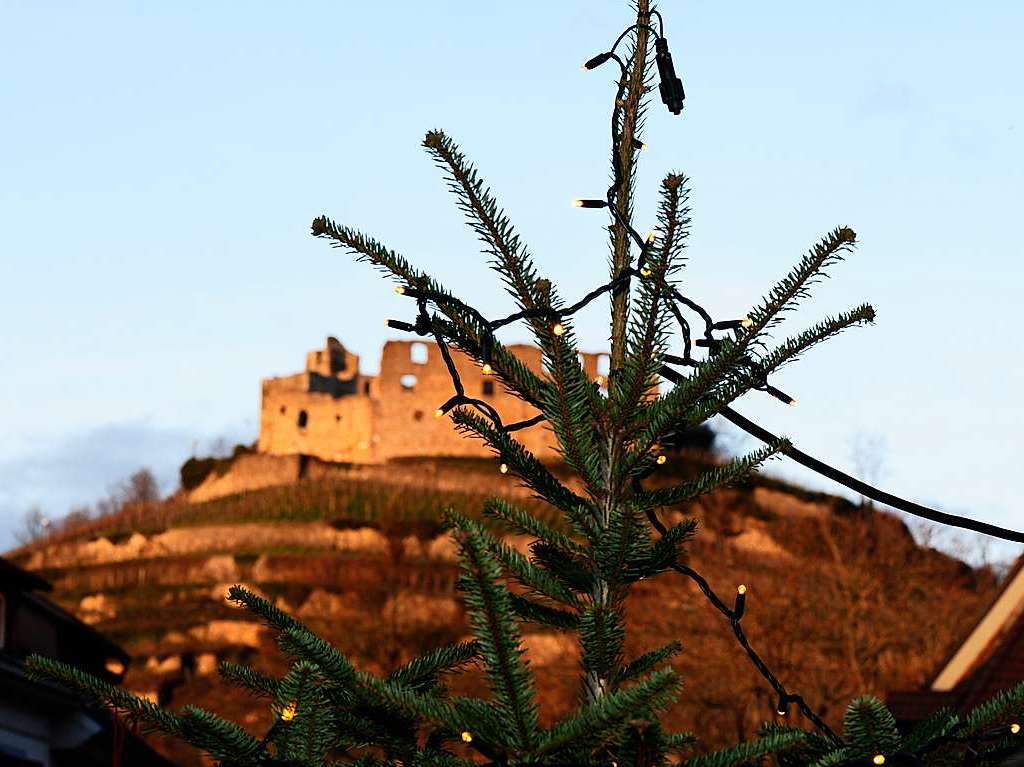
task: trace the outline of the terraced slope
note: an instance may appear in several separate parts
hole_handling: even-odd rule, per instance
[[[218,660],[246,661],[273,670],[284,668],[270,636],[258,625],[223,602],[228,585],[243,582],[302,618],[370,670],[386,671],[422,649],[465,635],[465,618],[455,590],[453,548],[438,524],[445,506],[475,515],[487,495],[503,494],[547,517],[550,513],[486,461],[423,460],[382,467],[339,469],[319,477],[193,504],[178,498],[140,515],[103,520],[85,531],[14,553],[17,562],[53,580],[56,600],[125,645],[135,659],[125,684],[171,707],[196,702],[262,731],[271,720],[267,702],[249,699],[216,678]],[[741,582],[749,586],[747,633],[784,680],[837,720],[841,704],[854,694],[909,687],[919,683],[975,619],[994,593],[993,576],[915,544],[900,520],[761,478],[664,514],[696,516],[703,526],[692,551],[693,564],[726,594]],[[671,638],[681,639],[686,650],[677,664],[687,683],[673,717],[680,727],[697,729],[713,742],[747,735],[772,712],[774,704],[722,620],[689,583],[669,577],[641,585],[630,614],[634,654]],[[526,637],[544,695],[544,716],[557,716],[573,701],[577,648],[565,637],[538,628]],[[157,744],[184,764],[198,764],[197,756],[178,744]],[[677,474],[691,473],[704,458],[673,461]],[[471,675],[459,684],[478,684]]]

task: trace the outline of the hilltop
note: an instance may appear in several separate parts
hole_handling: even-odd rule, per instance
[[[552,522],[557,518],[484,458],[418,458],[362,466],[280,458],[268,469],[272,457],[244,454],[213,469],[190,491],[158,504],[103,517],[78,530],[17,550],[11,558],[52,581],[57,602],[123,644],[134,659],[125,685],[168,706],[199,703],[263,731],[272,717],[267,702],[250,699],[222,682],[214,672],[219,660],[245,661],[275,671],[285,667],[266,631],[223,601],[228,585],[241,582],[274,600],[355,657],[365,669],[384,671],[428,647],[465,636],[465,619],[455,589],[454,549],[440,525],[441,510],[449,507],[476,517],[485,498],[500,493]],[[918,546],[899,518],[759,476],[740,486],[718,492],[684,508],[665,509],[663,517],[694,516],[701,524],[690,562],[726,594],[741,581],[750,588],[746,624],[750,638],[786,682],[815,702],[833,722],[841,715],[840,704],[856,694],[917,686],[977,617],[994,595],[996,578],[937,551]],[[722,619],[688,582],[668,578],[640,586],[629,617],[635,627],[630,653],[679,637],[685,649],[677,664],[687,686],[671,722],[683,728],[696,726],[713,741],[746,736],[773,711],[773,703]],[[528,651],[545,691],[545,716],[561,713],[572,699],[577,648],[562,636],[538,629],[527,633]],[[689,475],[712,460],[704,453],[680,453],[657,476],[661,483]],[[185,763],[199,763],[180,743],[160,746]],[[257,463],[268,473],[259,489]],[[512,537],[509,542],[525,550],[526,541]]]

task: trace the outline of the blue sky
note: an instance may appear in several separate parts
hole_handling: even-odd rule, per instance
[[[386,332],[380,319],[408,310],[376,275],[307,235],[310,219],[322,212],[373,233],[496,315],[510,308],[419,143],[430,128],[446,129],[481,168],[546,272],[571,297],[604,279],[604,214],[569,208],[572,197],[599,194],[607,179],[607,117],[612,71],[581,74],[578,64],[605,46],[629,21],[625,2],[351,3],[69,3],[0,1],[0,243],[0,549],[23,511],[35,502],[55,516],[77,501],[89,501],[139,465],[152,465],[170,489],[179,461],[217,437],[255,438],[260,376],[293,372],[326,334],[336,334],[373,368]],[[859,232],[862,246],[817,292],[790,329],[868,298],[878,309],[878,322],[810,354],[777,378],[801,403],[795,409],[753,396],[738,408],[823,459],[850,470],[856,435],[885,440],[880,477],[891,491],[952,511],[1022,527],[1015,449],[1022,429],[1019,293],[1024,279],[1019,221],[1024,156],[1019,43],[1024,7],[1010,2],[926,3],[900,3],[662,3],[669,40],[689,98],[681,119],[653,105],[636,209],[641,229],[653,220],[656,184],[666,170],[684,170],[692,179],[693,230],[686,287],[718,316],[740,316],[822,233],[847,224]],[[591,350],[607,343],[603,306],[580,316],[580,336]],[[776,463],[773,472],[828,488],[791,467]]]

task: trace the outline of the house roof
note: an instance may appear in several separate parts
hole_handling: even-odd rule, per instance
[[[20,568],[0,556],[0,583],[9,583],[19,590],[28,591],[52,591],[52,585],[40,576]]]
[[[130,656],[126,651],[101,632],[77,618],[48,599],[35,592],[42,591],[52,591],[52,585],[40,576],[22,569],[0,556],[0,587],[9,586],[20,593],[20,598],[32,604],[66,631],[70,631],[82,641],[111,657],[119,658],[126,666]]]
[[[899,719],[906,721],[919,721],[944,706],[967,710],[990,698],[995,694],[1024,681],[1024,556],[1016,562],[991,606],[947,659],[938,669],[924,689],[891,693],[888,701]]]

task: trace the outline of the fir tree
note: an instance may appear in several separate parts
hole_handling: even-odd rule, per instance
[[[788,691],[756,653],[742,629],[745,588],[727,605],[686,562],[684,550],[698,527],[691,519],[666,528],[657,517],[659,507],[687,502],[739,479],[789,447],[784,439],[679,484],[650,489],[643,486],[681,432],[698,426],[753,389],[789,401],[767,378],[813,346],[851,327],[874,321],[874,311],[866,304],[822,321],[774,346],[769,335],[831,267],[853,249],[856,234],[845,226],[830,231],[740,320],[717,322],[679,288],[689,224],[686,178],[673,172],[662,180],[656,230],[645,239],[633,227],[633,189],[647,98],[656,66],[662,100],[676,114],[683,100],[659,13],[638,0],[636,22],[619,40],[629,49],[621,59],[613,49],[586,62],[589,69],[613,60],[621,69],[612,114],[612,183],[605,197],[577,204],[610,211],[610,280],[573,305],[545,278],[482,178],[448,135],[429,131],[422,145],[440,169],[514,303],[517,312],[495,321],[451,293],[442,283],[372,237],[322,216],[313,221],[312,232],[384,272],[418,308],[413,322],[391,321],[391,326],[434,339],[448,364],[455,394],[438,409],[458,430],[490,447],[500,467],[561,513],[565,524],[560,530],[501,499],[488,503],[482,523],[450,512],[446,519],[459,551],[461,589],[475,639],[421,655],[383,678],[359,670],[341,652],[262,598],[236,585],[228,597],[269,624],[294,665],[282,679],[229,663],[220,667],[224,679],[268,700],[278,716],[262,740],[204,710],[188,707],[174,714],[53,660],[34,656],[27,664],[34,676],[61,681],[151,729],[185,739],[225,765],[328,765],[463,767],[482,761],[499,765],[659,765],[675,754],[691,767],[728,767],[773,761],[782,767],[870,764],[991,764],[1012,745],[1024,702],[1024,686],[963,718],[944,711],[904,738],[891,715],[876,699],[860,699],[850,705],[842,736],[832,731],[800,695]],[[780,713],[795,705],[815,729],[766,725],[755,740],[716,753],[695,755],[695,736],[664,730],[659,717],[685,691],[668,661],[682,648],[674,641],[627,658],[625,606],[637,581],[670,573],[691,578],[729,621],[745,652],[780,698]],[[580,700],[574,711],[547,727],[541,725],[535,679],[523,652],[522,623],[539,624],[575,637],[581,649]],[[611,369],[606,381],[592,381],[581,365],[571,319],[579,308],[602,295],[610,298]],[[470,357],[511,392],[537,408],[539,417],[508,425],[486,402],[468,396],[450,356],[452,346]],[[523,428],[549,428],[578,482],[572,487],[561,481],[514,436]],[[529,369],[496,339],[496,330],[519,320],[527,324],[544,356],[545,374]],[[444,678],[471,665],[482,669],[489,695],[479,698],[450,694]],[[532,537],[529,557],[502,542],[501,530]]]

